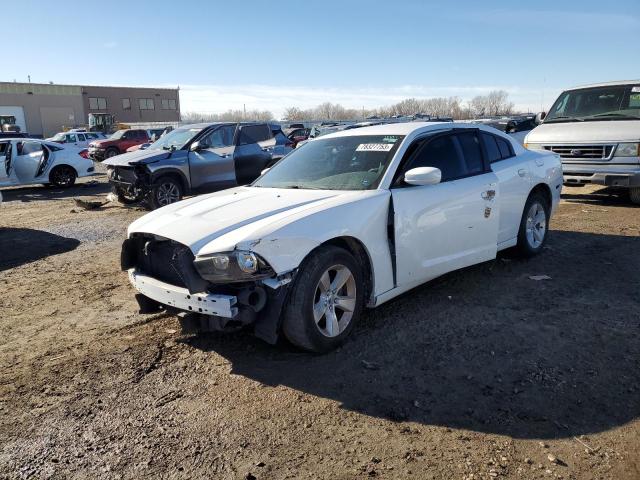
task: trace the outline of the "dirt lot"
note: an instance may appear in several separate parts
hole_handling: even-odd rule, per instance
[[[595,187],[566,189],[544,254],[527,262],[509,256],[443,277],[368,313],[344,348],[324,356],[305,355],[284,344],[273,348],[247,334],[183,336],[175,317],[137,315],[133,292],[119,266],[119,249],[127,225],[144,212],[117,206],[76,213],[72,197],[103,199],[107,189],[102,180],[62,191],[40,187],[3,190],[5,201],[0,211],[0,478],[329,478],[333,479],[376,478],[460,479],[496,478],[639,479],[640,471],[640,209]],[[551,280],[533,281],[529,275],[549,275]]]

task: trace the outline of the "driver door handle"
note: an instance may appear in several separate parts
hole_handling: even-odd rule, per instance
[[[526,173],[526,170],[524,169],[519,169],[518,171],[518,175],[521,177],[525,177]]]
[[[482,193],[481,195],[484,200],[492,201],[495,196],[495,190],[488,190],[483,192]]]

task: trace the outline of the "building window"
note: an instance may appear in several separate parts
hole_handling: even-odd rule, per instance
[[[89,97],[89,109],[94,110],[105,110],[107,107],[107,103],[105,98],[99,97]]]
[[[167,110],[176,110],[176,100],[174,99],[162,99],[162,109]]]
[[[143,99],[139,99],[139,106],[140,110],[154,110],[154,103],[153,99],[147,98],[141,98]]]
[[[123,110],[129,110],[131,109],[131,105],[130,100],[129,98],[123,98],[122,101],[122,106]]]

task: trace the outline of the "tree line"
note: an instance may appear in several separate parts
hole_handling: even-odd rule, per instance
[[[374,116],[385,118],[396,116],[411,116],[417,113],[443,117],[451,117],[456,120],[478,118],[487,116],[506,115],[514,113],[514,104],[509,99],[509,94],[503,90],[490,91],[487,95],[477,96],[466,102],[455,96],[423,99],[409,98],[392,105],[371,109],[360,109],[348,108],[336,103],[326,102],[309,109],[303,109],[294,106],[286,108],[282,120],[286,121],[323,120],[356,120]],[[274,120],[274,114],[267,110],[230,110],[218,114],[186,113],[182,115],[182,121],[190,123],[224,121],[265,121]]]

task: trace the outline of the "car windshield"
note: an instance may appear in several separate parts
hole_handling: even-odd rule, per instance
[[[52,141],[63,141],[65,138],[65,134],[63,133],[58,133],[52,137]]]
[[[115,132],[108,138],[113,139],[119,139],[124,135],[125,131],[126,130],[119,130]]]
[[[254,182],[251,186],[260,187],[340,190],[364,190],[376,188],[404,137],[396,135],[363,135],[359,136],[346,136],[314,140],[295,150],[285,157],[266,173]]]
[[[179,149],[183,148],[189,141],[202,131],[202,128],[179,128],[173,130],[160,138],[155,142],[150,145],[149,149],[168,150],[172,148]]]
[[[555,102],[546,118],[544,123],[552,123],[566,121],[616,120],[640,118],[640,85],[631,84],[589,88],[574,90],[563,92]]]

